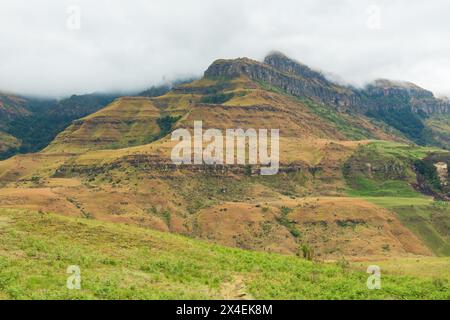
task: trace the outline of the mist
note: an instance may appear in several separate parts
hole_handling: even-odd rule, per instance
[[[359,87],[376,78],[385,78],[410,81],[432,91],[437,95],[450,95],[450,18],[450,3],[444,0],[428,1],[331,1],[303,0],[254,1],[154,0],[150,1],[90,0],[69,1],[61,0],[0,0],[0,90],[26,95],[56,97],[95,92],[135,92],[176,79],[200,76],[215,59],[245,57],[261,60],[272,50],[277,50],[316,69],[332,74],[348,83]]]

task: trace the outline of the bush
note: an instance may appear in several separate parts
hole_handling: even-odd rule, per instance
[[[229,94],[221,93],[217,93],[215,94],[207,95],[202,97],[200,101],[201,103],[214,104],[220,104],[224,103],[232,98],[235,95],[232,93],[227,93]]]
[[[312,261],[314,258],[314,249],[310,247],[310,246],[306,244],[302,244],[300,247],[301,253],[302,251],[303,258],[305,258],[307,260]]]
[[[436,167],[431,163],[423,160],[417,160],[414,162],[414,166],[417,172],[423,176],[430,185],[434,188],[438,190],[441,190],[441,182],[439,177],[437,171]]]

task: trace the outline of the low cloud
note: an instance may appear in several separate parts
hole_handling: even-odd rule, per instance
[[[0,90],[43,96],[60,96],[98,91],[135,91],[176,78],[199,75],[217,58],[249,57],[259,59],[272,49],[277,49],[298,60],[315,68],[338,75],[351,84],[360,85],[379,77],[411,81],[440,95],[450,95],[450,44],[447,40],[450,33],[450,3],[444,0],[428,1],[344,1],[291,0],[263,1],[229,0],[225,1],[183,0],[124,1],[116,0],[35,0],[31,2],[22,0],[2,0],[0,11]],[[80,15],[80,29],[76,28],[76,11],[69,9],[78,8]]]

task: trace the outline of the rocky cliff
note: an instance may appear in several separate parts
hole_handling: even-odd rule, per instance
[[[322,74],[285,56],[279,53],[273,53],[265,58],[264,63],[259,62],[246,58],[242,58],[231,60],[218,60],[213,63],[205,73],[205,77],[236,77],[244,75],[255,81],[262,82],[281,89],[294,96],[305,97],[326,104],[334,106],[341,111],[347,111],[350,107],[358,108],[361,104],[359,97],[355,92],[348,88],[337,85],[327,80]]]
[[[379,79],[361,89],[356,89],[352,87],[339,85],[329,80],[320,72],[314,70],[278,52],[270,53],[262,62],[244,58],[229,60],[216,60],[205,73],[205,77],[236,77],[244,75],[255,81],[262,82],[280,89],[294,96],[303,97],[334,107],[339,111],[350,111],[364,113],[379,109],[396,109],[409,108],[416,113],[423,113],[427,115],[446,113],[450,113],[450,103],[445,100],[437,99],[431,92],[411,83]]]
[[[448,113],[450,112],[450,104],[448,101],[436,98],[432,92],[422,88],[412,83],[408,82],[395,81],[383,79],[379,79],[366,86],[366,88],[360,93],[369,98],[368,104],[373,108],[396,109],[407,107],[411,109],[414,113],[422,113],[426,115]]]

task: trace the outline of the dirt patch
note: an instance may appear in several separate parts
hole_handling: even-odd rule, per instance
[[[244,278],[241,276],[236,276],[229,282],[223,283],[221,287],[221,292],[220,290],[221,295],[224,300],[254,300],[254,298],[248,293],[245,285]]]

